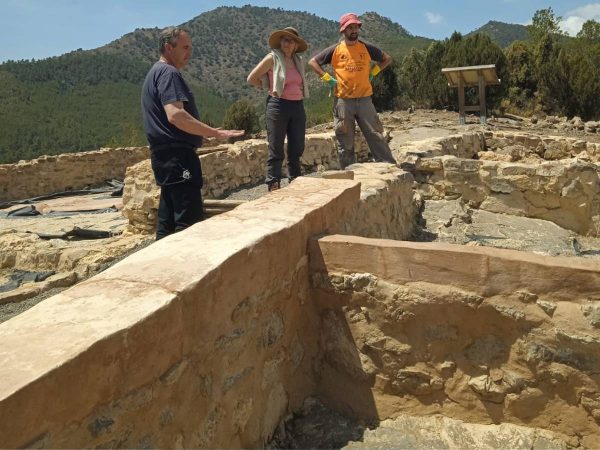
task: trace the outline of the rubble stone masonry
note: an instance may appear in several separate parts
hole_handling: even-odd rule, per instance
[[[149,158],[148,147],[129,147],[127,148],[103,149],[95,151],[63,154],[55,156],[42,156],[36,159],[28,161],[21,161],[15,164],[0,164],[0,202],[25,199],[51,193],[85,188],[100,185],[110,179],[123,180],[127,167]]]

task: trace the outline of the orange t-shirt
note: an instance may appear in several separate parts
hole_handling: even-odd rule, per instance
[[[337,82],[335,95],[340,98],[358,98],[371,96],[373,92],[369,77],[372,60],[379,62],[383,60],[383,52],[378,48],[370,44],[358,40],[356,44],[348,46],[344,41],[324,50],[315,56],[316,61],[321,65],[331,64]]]

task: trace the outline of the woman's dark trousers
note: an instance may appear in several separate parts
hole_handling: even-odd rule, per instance
[[[302,100],[294,101],[268,96],[266,110],[266,121],[269,153],[267,160],[267,169],[266,184],[270,185],[280,181],[283,161],[285,156],[284,149],[284,141],[287,134],[287,155],[288,177],[291,180],[301,175],[300,160],[305,147],[305,139],[306,117]]]

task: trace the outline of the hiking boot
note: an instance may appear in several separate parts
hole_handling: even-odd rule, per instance
[[[275,181],[268,184],[268,190],[269,192],[273,191],[278,190],[281,188],[280,183],[280,181]]]

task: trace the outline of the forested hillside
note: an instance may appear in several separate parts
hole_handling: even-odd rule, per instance
[[[41,155],[95,149],[103,146],[144,145],[139,106],[139,94],[145,73],[158,56],[157,43],[160,29],[154,28],[136,30],[100,48],[89,51],[77,51],[57,57],[36,61],[10,61],[0,65],[0,148],[0,164]],[[246,85],[246,75],[268,51],[267,38],[274,29],[295,26],[310,45],[306,57],[337,41],[339,36],[337,22],[318,17],[309,13],[262,7],[245,6],[240,8],[222,7],[202,14],[183,24],[192,34],[194,49],[193,59],[183,73],[196,93],[203,120],[219,126],[227,109],[235,99],[249,98],[261,112],[264,93]],[[374,13],[363,15],[365,38],[379,44],[397,58],[402,58],[411,47],[425,48],[432,40],[413,36],[399,25]],[[307,104],[310,122],[315,123],[330,118],[331,100],[316,77],[309,74],[313,96]]]
[[[550,7],[536,12],[529,27],[492,21],[465,37],[456,32],[448,39],[439,41],[413,36],[400,25],[372,11],[362,15],[362,38],[378,45],[394,57],[394,64],[374,81],[374,103],[378,109],[404,108],[410,106],[433,108],[453,107],[457,104],[456,91],[448,88],[440,68],[495,63],[502,84],[488,90],[489,108],[502,112],[578,115],[587,120],[600,119],[600,24],[592,20],[586,22],[577,37],[565,37],[560,31],[558,18]],[[76,51],[57,57],[36,61],[8,61],[0,66],[0,164],[41,155],[96,149],[103,146],[146,145],[142,129],[139,96],[143,79],[148,69],[158,57],[157,43],[160,29],[137,29],[97,50]],[[196,94],[203,121],[220,126],[227,112],[238,109],[253,112],[240,99],[250,101],[259,117],[263,117],[265,93],[246,84],[246,75],[267,52],[267,38],[273,30],[289,26],[296,27],[309,44],[306,58],[339,40],[338,23],[309,13],[262,7],[246,6],[240,8],[223,7],[204,13],[181,25],[189,29],[193,37],[194,55],[184,74]],[[332,98],[316,76],[309,71],[308,78],[313,93],[306,103],[309,126],[331,119]],[[474,100],[475,90],[466,93]],[[252,123],[260,123],[257,116]]]
[[[418,107],[441,108],[457,104],[456,91],[447,89],[445,78],[440,75],[441,68],[485,64],[495,64],[502,84],[488,89],[489,107],[501,112],[508,111],[526,115],[537,114],[564,115],[570,117],[579,116],[584,120],[600,120],[600,23],[590,20],[585,23],[580,33],[575,37],[567,37],[561,33],[558,21],[551,8],[536,11],[532,19],[532,24],[527,27],[528,39],[514,42],[504,50],[486,34],[477,34],[464,37],[456,32],[447,40],[433,43],[424,51],[412,50],[398,68],[399,82],[401,94],[397,99],[397,106],[414,105]],[[468,94],[474,103],[475,90],[468,90]]]
[[[0,66],[0,163],[14,162],[20,159],[30,159],[43,154],[48,155],[96,149],[105,146],[145,145],[145,139],[142,131],[140,109],[140,91],[144,76],[151,63],[119,55],[98,54],[93,52],[74,52],[63,56],[34,62],[8,62]],[[226,101],[206,88],[192,83],[205,119],[219,124],[228,105]]]
[[[322,18],[310,13],[263,7],[245,6],[241,7],[220,7],[200,15],[182,25],[191,31],[194,48],[194,57],[185,71],[195,81],[212,89],[222,96],[232,100],[254,95],[256,90],[246,85],[246,75],[264,56],[269,50],[267,43],[268,37],[272,31],[289,26],[296,27],[310,46],[304,56],[308,58],[320,50],[334,43],[339,39],[338,22]],[[401,26],[373,12],[369,12],[361,16],[363,23],[363,38],[381,46],[398,58],[404,57],[412,47],[423,49],[431,43],[431,39],[412,36]],[[153,61],[157,52],[156,45],[160,29],[139,29],[97,50],[102,53],[117,54],[136,57],[141,60]]]

